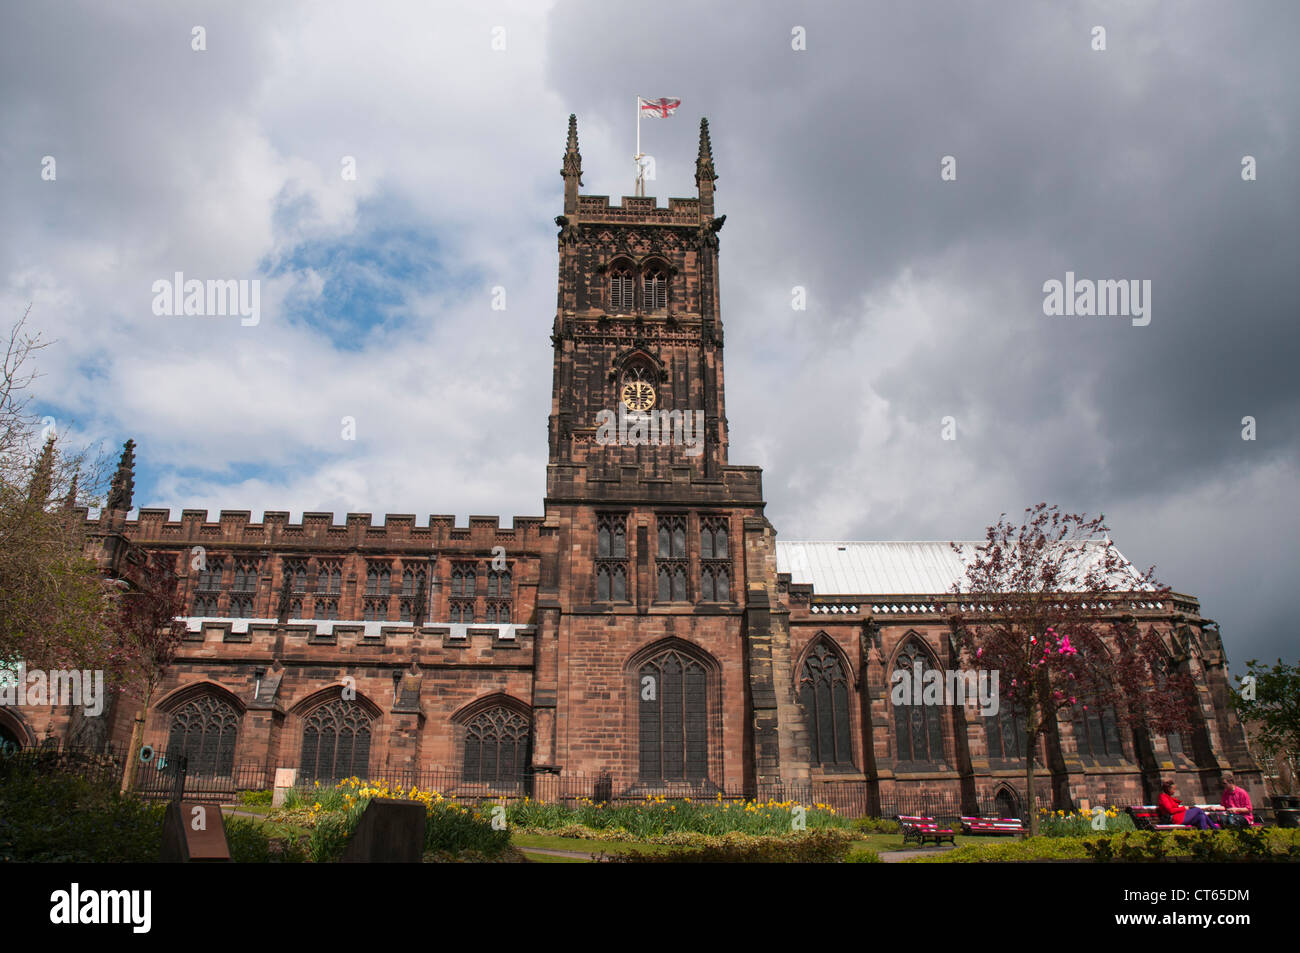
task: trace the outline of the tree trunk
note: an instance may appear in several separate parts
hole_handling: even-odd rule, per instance
[[[132,735],[122,782],[121,793],[128,793],[135,785],[139,755],[143,746],[143,738],[145,723],[150,706],[153,692],[153,685],[147,685],[143,708],[137,711],[133,728]]]
[[[134,720],[133,729],[123,773],[121,788],[123,794],[129,793],[134,786],[138,759],[142,745],[145,720],[145,714],[143,710],[138,710]]]
[[[1029,819],[1028,832],[1029,837],[1037,836],[1039,829],[1039,816],[1036,802],[1035,791],[1034,755],[1036,750],[1037,732],[1030,732],[1027,737],[1026,764],[1025,772],[1026,786],[1026,800]]]

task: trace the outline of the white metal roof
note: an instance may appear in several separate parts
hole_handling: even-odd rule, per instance
[[[967,562],[984,542],[958,541],[959,553],[946,541],[906,542],[872,541],[781,541],[777,540],[777,572],[790,573],[793,584],[812,584],[815,592],[822,595],[913,595],[949,593],[957,581],[964,581]],[[1090,551],[1099,555],[1101,544],[1089,544]]]

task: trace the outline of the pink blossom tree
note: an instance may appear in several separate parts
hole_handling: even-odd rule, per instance
[[[947,619],[963,657],[976,669],[998,673],[1002,704],[1013,704],[1024,723],[1026,795],[1030,836],[1038,834],[1039,822],[1035,790],[1035,757],[1040,737],[1057,731],[1058,718],[1085,714],[1091,705],[1113,714],[1121,724],[1162,733],[1185,730],[1194,700],[1192,678],[1167,665],[1169,653],[1157,628],[1155,610],[1144,620],[1142,606],[1168,605],[1169,590],[1156,582],[1153,568],[1139,573],[1111,544],[1103,518],[1061,513],[1057,507],[1041,503],[1027,510],[1023,525],[1012,524],[1004,514],[987,531],[986,542],[972,553],[954,544],[967,563],[965,579],[955,585]]]

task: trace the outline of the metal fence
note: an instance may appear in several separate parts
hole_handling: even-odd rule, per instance
[[[965,814],[994,815],[999,813],[993,801],[971,803],[958,797],[918,793],[879,798],[868,781],[796,781],[767,784],[721,786],[708,780],[667,782],[602,775],[531,773],[492,778],[471,775],[457,769],[433,768],[418,770],[378,770],[356,780],[385,784],[396,796],[415,788],[463,801],[524,799],[573,805],[586,801],[619,805],[642,802],[648,797],[733,802],[752,800],[827,806],[846,817],[921,815],[953,821]],[[34,748],[0,750],[0,772],[18,770],[54,773],[73,773],[102,783],[121,784],[128,751],[117,745],[85,748],[48,744]],[[195,800],[234,801],[241,791],[271,789],[276,771],[258,763],[246,762],[218,771],[190,761],[184,766],[183,797]],[[162,751],[137,762],[133,787],[140,796],[152,799],[168,799],[176,793],[181,760]],[[300,793],[329,788],[349,779],[312,777],[299,774],[295,783]]]

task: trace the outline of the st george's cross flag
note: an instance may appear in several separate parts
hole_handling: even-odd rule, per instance
[[[665,118],[673,114],[681,104],[680,98],[662,98],[650,100],[638,97],[641,116],[648,118]]]

